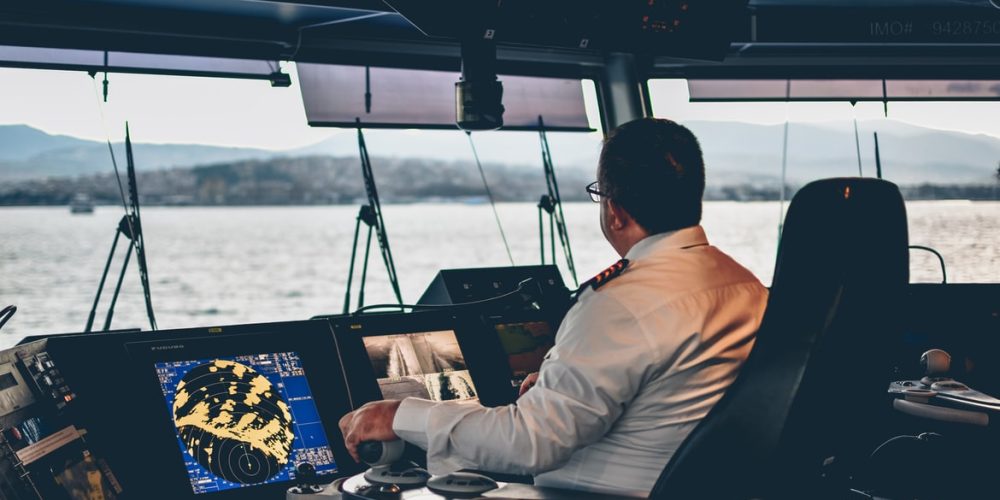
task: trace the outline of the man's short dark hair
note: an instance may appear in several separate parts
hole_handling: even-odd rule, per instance
[[[644,118],[629,122],[613,130],[605,140],[599,161],[598,176],[600,191],[623,208],[647,231],[652,234],[670,231],[699,224],[702,216],[702,198],[705,186],[705,173],[702,152],[697,139],[689,129],[675,122],[664,119]]]

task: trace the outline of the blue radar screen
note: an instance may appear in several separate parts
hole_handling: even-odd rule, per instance
[[[156,368],[194,493],[199,494],[295,479],[295,467],[302,462],[312,463],[320,475],[336,472],[337,467],[298,355],[292,352],[156,363]]]

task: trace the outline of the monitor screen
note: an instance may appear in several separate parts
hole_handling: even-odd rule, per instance
[[[364,346],[373,368],[384,399],[401,399],[412,396],[435,401],[456,400],[474,400],[479,398],[454,330],[439,331],[363,337]]]
[[[529,321],[525,322],[495,324],[494,327],[499,337],[504,350],[507,355],[512,375],[511,384],[515,387],[519,387],[524,378],[531,373],[538,371],[548,351],[554,344],[554,335],[548,321]]]
[[[338,470],[299,356],[295,351],[155,363],[167,409],[175,425],[177,439],[194,493],[199,494],[289,480],[293,478],[296,465],[302,462],[311,462],[320,474],[329,474]]]

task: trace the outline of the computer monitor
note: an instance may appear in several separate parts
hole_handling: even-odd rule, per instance
[[[521,318],[515,318],[493,317],[486,320],[487,324],[497,335],[507,359],[511,375],[510,382],[513,387],[518,388],[526,377],[531,373],[538,372],[549,350],[554,346],[555,332],[550,322],[544,319],[527,317]]]
[[[177,441],[194,493],[198,494],[262,484],[286,481],[294,477],[296,464],[310,462],[320,475],[337,472],[337,466],[299,355],[295,352],[268,352],[238,356],[217,356],[155,363],[168,413],[175,426]]]
[[[88,441],[101,447],[125,490],[142,497],[145,488],[164,498],[204,498],[209,499],[266,498],[282,495],[296,480],[297,466],[308,461],[325,481],[361,470],[347,454],[337,423],[353,407],[330,326],[325,320],[203,328],[142,334],[109,335],[51,340],[67,377],[80,397],[80,425],[88,430]]]
[[[441,330],[370,336],[362,339],[384,399],[401,399],[410,396],[436,401],[478,399],[478,394],[454,330]]]
[[[445,310],[353,316],[332,320],[341,358],[354,399],[357,404],[373,400],[415,397],[436,401],[459,400],[476,400],[488,406],[509,402],[509,382],[505,374],[506,357],[495,337],[482,335],[482,324],[478,317],[450,308]]]

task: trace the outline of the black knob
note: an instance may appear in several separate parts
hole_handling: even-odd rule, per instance
[[[951,356],[945,351],[938,349],[931,349],[922,354],[920,361],[922,367],[925,371],[925,374],[930,377],[947,375],[951,368]]]
[[[366,441],[359,444],[357,450],[359,457],[362,462],[369,464],[377,463],[381,458],[383,454],[383,443],[378,441]]]
[[[308,462],[304,462],[297,465],[296,470],[296,479],[299,484],[308,485],[313,483],[317,475],[314,465]]]

